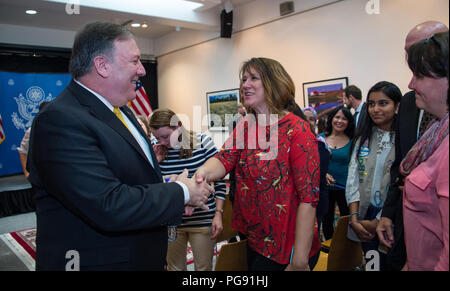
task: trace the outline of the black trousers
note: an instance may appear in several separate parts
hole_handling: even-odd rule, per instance
[[[331,239],[333,235],[334,231],[334,225],[333,227],[334,220],[335,208],[335,204],[337,203],[341,216],[345,216],[350,214],[349,210],[345,196],[345,189],[339,189],[335,190],[329,189],[328,192],[329,206],[327,214],[323,218],[322,224],[324,236],[326,240]]]

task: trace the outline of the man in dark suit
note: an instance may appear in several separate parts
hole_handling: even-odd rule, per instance
[[[353,116],[354,116],[355,126],[355,132],[357,131],[358,127],[360,124],[359,120],[364,120],[365,115],[367,114],[366,103],[362,101],[362,93],[360,89],[356,86],[354,85],[349,85],[351,86],[347,86],[344,90],[344,96],[343,101],[347,108],[351,109],[352,108],[353,108],[355,112]]]
[[[187,179],[187,170],[172,183],[163,183],[160,170],[149,140],[126,104],[135,97],[135,87],[140,77],[146,74],[140,60],[140,52],[131,32],[122,26],[110,23],[90,23],[77,35],[73,47],[69,70],[73,78],[69,86],[34,119],[28,166],[30,173],[30,181],[36,190],[35,198],[37,215],[36,270],[164,270],[168,240],[167,225],[181,224],[184,205],[203,206],[212,189],[207,183],[198,184],[192,179]]]
[[[381,243],[389,247],[387,258],[387,266],[389,270],[398,270],[402,269],[406,261],[406,250],[404,241],[403,226],[403,215],[402,211],[403,193],[402,189],[404,177],[399,174],[399,167],[401,162],[411,148],[417,141],[426,125],[426,115],[415,105],[415,91],[409,91],[402,99],[399,108],[395,132],[395,160],[391,168],[391,185],[384,204],[381,218],[377,228],[377,233]],[[408,34],[405,41],[405,52],[410,46],[419,41],[425,39],[438,32],[448,31],[448,29],[444,24],[434,21],[429,21],[416,25]]]

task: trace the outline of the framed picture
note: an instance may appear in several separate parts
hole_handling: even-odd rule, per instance
[[[207,101],[208,127],[210,131],[224,131],[228,130],[228,123],[232,121],[234,117],[238,112],[238,106],[240,98],[239,93],[239,88],[212,92],[206,93]]]
[[[343,104],[343,94],[344,89],[348,86],[348,77],[338,78],[311,82],[303,83],[303,87],[304,101],[305,107],[309,105],[314,108],[317,112],[319,118],[327,114],[332,111],[335,107]]]

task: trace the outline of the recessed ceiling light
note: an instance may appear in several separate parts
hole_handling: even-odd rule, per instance
[[[35,10],[26,10],[26,14],[30,14],[31,15],[37,14],[37,11]]]
[[[142,25],[139,23],[134,23],[130,25],[133,27],[139,27]]]
[[[148,24],[144,23],[144,25],[143,23],[141,27],[143,28],[147,28],[148,26]]]

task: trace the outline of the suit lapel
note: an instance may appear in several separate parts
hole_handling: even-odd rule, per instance
[[[128,129],[124,125],[106,105],[90,92],[85,89],[76,83],[72,79],[72,81],[68,88],[78,100],[81,104],[88,107],[91,113],[100,120],[105,123],[124,138],[142,157],[144,159],[150,164],[145,154],[140,146],[134,137]],[[140,124],[136,125],[137,122],[132,114],[127,114],[127,117],[132,121],[135,126],[141,133]],[[152,154],[153,161],[157,161],[153,157],[154,155],[149,142],[150,150]],[[156,170],[158,177],[160,174]],[[122,111],[125,106],[121,107]]]
[[[159,176],[160,170],[159,165],[155,154],[153,150],[153,147],[151,142],[147,135],[145,133],[141,126],[134,115],[131,111],[128,106],[123,106],[120,108],[128,118],[134,125],[138,130],[140,134],[144,137],[149,147],[153,164]],[[161,178],[162,180],[162,176],[160,176]]]

